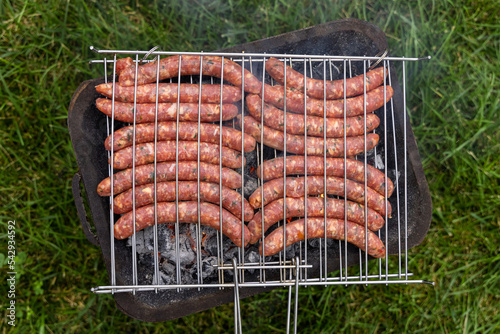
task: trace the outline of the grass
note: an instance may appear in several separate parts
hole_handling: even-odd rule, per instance
[[[71,179],[77,168],[66,125],[67,108],[73,92],[82,81],[102,75],[99,68],[87,65],[88,60],[96,58],[88,46],[113,49],[148,49],[160,43],[163,50],[210,51],[338,19],[353,17],[369,21],[382,28],[387,35],[392,54],[411,57],[431,55],[433,60],[407,64],[407,84],[409,112],[432,196],[433,216],[431,228],[422,245],[411,251],[410,269],[420,278],[436,281],[436,287],[419,285],[311,287],[299,291],[299,331],[319,333],[345,332],[480,333],[494,333],[500,331],[500,256],[497,248],[500,243],[500,165],[499,104],[497,95],[499,90],[500,27],[497,6],[491,1],[410,1],[406,2],[368,1],[255,1],[247,0],[219,1],[136,1],[6,1],[0,2],[0,141],[0,217],[2,245],[6,245],[7,220],[16,220],[17,270],[16,298],[17,322],[15,329],[7,325],[5,315],[0,318],[2,333],[119,332],[157,333],[182,331],[212,333],[233,331],[233,308],[231,304],[165,323],[153,324],[136,321],[122,314],[115,306],[112,296],[91,294],[90,287],[107,282],[107,277],[100,250],[88,243],[81,231],[71,193]],[[279,290],[242,300],[244,332],[284,332],[286,324],[286,292]],[[0,284],[1,308],[6,309],[7,284]],[[2,255],[7,256],[6,247],[2,246]],[[2,273],[9,271],[3,262]]]

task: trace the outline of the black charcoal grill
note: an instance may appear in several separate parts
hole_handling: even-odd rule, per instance
[[[343,78],[344,66],[348,77],[362,74],[377,61],[386,66],[389,72],[386,82],[395,90],[392,100],[376,112],[382,122],[376,131],[382,138],[375,149],[356,158],[383,170],[394,183],[395,190],[390,200],[394,213],[379,233],[386,246],[388,255],[377,266],[369,267],[370,257],[352,245],[332,240],[318,239],[301,242],[272,257],[259,258],[256,245],[242,249],[234,246],[228,238],[209,228],[193,224],[159,225],[136,233],[135,237],[125,240],[115,240],[110,236],[111,227],[119,216],[110,213],[110,197],[99,197],[96,191],[97,185],[112,172],[108,164],[108,154],[103,144],[113,125],[115,130],[127,124],[117,121],[113,122],[95,107],[95,101],[100,95],[94,90],[97,84],[113,81],[112,66],[116,58],[131,56],[138,60],[148,51],[95,50],[106,58],[93,61],[104,65],[105,77],[83,82],[74,93],[69,109],[68,126],[79,169],[73,180],[73,193],[84,232],[90,242],[101,248],[109,277],[109,284],[91,289],[96,293],[113,293],[118,308],[131,317],[145,321],[166,321],[211,308],[235,300],[235,328],[241,328],[238,299],[285,286],[296,289],[300,286],[334,284],[344,285],[359,284],[419,283],[426,281],[412,279],[408,266],[407,250],[420,244],[427,233],[431,219],[432,206],[428,187],[422,167],[416,143],[405,109],[405,62],[419,60],[412,58],[398,58],[382,53],[389,48],[382,30],[369,23],[352,18],[328,23],[217,51],[217,55],[228,57],[242,64],[259,78],[272,82],[263,71],[263,60],[271,56],[284,59],[298,71],[304,73],[304,67],[309,76],[322,79],[325,72],[335,79]],[[253,170],[261,161],[285,154],[259,144],[256,151],[245,154],[248,164],[241,173],[245,175],[242,190],[246,198],[260,184]],[[92,227],[87,216],[81,189],[82,181],[91,215]],[[156,51],[151,53],[151,58],[156,55],[164,56],[172,53]],[[388,270],[390,261],[396,263],[396,271]],[[402,89],[397,77],[398,72],[403,78]],[[203,82],[214,83],[211,78],[202,78]],[[182,78],[183,82],[192,82],[192,78]],[[338,270],[338,275],[334,277],[328,274]],[[168,257],[156,253],[173,255]]]

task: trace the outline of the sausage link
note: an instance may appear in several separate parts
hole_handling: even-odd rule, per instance
[[[263,144],[278,150],[284,151],[284,133],[261,124],[250,116],[244,116],[244,132],[255,138],[258,143],[261,139],[261,128],[263,128]],[[324,139],[317,137],[307,137],[307,146],[304,142],[304,136],[295,135],[287,133],[286,136],[287,140],[286,144],[287,152],[298,154],[304,154],[307,147],[307,155],[314,156],[322,156],[325,154],[324,149]],[[326,157],[344,157],[344,138],[328,138],[326,142],[327,151],[326,152]],[[347,156],[354,156],[363,153],[365,148],[364,141],[364,136],[357,136],[353,137],[347,137]],[[377,145],[379,138],[378,134],[370,133],[366,135],[367,141],[366,146],[368,151],[372,149]],[[241,116],[235,117],[241,129]]]
[[[281,131],[285,130],[285,122],[284,115],[286,115],[286,132],[292,134],[301,135],[305,135],[305,123],[307,126],[307,135],[322,137],[324,136],[324,131],[325,119],[322,117],[306,115],[306,123],[303,115],[285,112],[270,105],[265,103],[264,106],[264,124],[274,129]],[[373,113],[366,114],[366,129],[364,129],[365,117],[360,115],[346,118],[346,136],[349,137],[361,135],[377,128],[380,123],[380,119]],[[344,136],[344,118],[334,118],[326,117],[326,137],[335,137],[339,138]],[[261,98],[257,95],[251,94],[246,97],[246,104],[250,113],[255,119],[260,120],[262,115],[261,111],[262,105]]]
[[[130,57],[125,58],[117,59],[115,65],[115,73],[116,75],[120,75],[124,70],[130,67],[134,67],[134,63],[132,58]]]
[[[222,110],[222,120],[225,121],[232,119],[238,114],[238,108],[232,104],[223,104],[221,109],[220,104],[198,103],[170,103],[158,103],[157,121],[173,121],[177,120],[177,109],[179,109],[179,121],[198,121],[198,114],[201,122],[219,122]],[[156,103],[143,103],[141,104],[136,104],[135,112],[136,116],[135,123],[148,123],[155,122]],[[134,123],[134,104],[131,103],[115,101],[114,118],[123,122]],[[113,117],[112,108],[112,100],[104,98],[97,98],[96,105],[98,109],[109,117]]]
[[[291,217],[305,217],[305,197],[295,198],[286,197],[286,217],[283,210],[284,204],[284,198],[273,201],[264,207],[264,226],[262,231],[262,210],[255,214],[252,220],[247,224],[252,236],[250,243],[256,243],[269,228],[279,221]],[[328,218],[344,219],[345,215],[345,203],[347,203],[347,219],[353,222],[365,226],[365,207],[357,203],[340,199],[326,198],[327,205],[326,214]],[[324,217],[325,213],[324,198],[316,197],[307,197],[307,217]],[[378,230],[383,226],[385,221],[383,217],[373,210],[368,208],[367,225],[369,229]]]
[[[242,217],[242,197],[238,192],[222,185],[222,206],[238,218]],[[154,183],[149,183],[135,188],[135,204],[137,208],[154,203]],[[157,202],[174,202],[176,199],[176,181],[170,181],[168,182],[158,182],[157,187],[156,198]],[[133,210],[133,193],[131,188],[115,197],[113,209],[116,214],[122,214]],[[178,181],[179,194],[178,201],[197,201],[198,195],[198,187],[196,181]],[[219,204],[220,199],[219,184],[206,182],[200,182],[200,201],[204,201]],[[248,221],[252,219],[254,211],[246,199],[243,198],[244,206],[244,221]]]
[[[234,170],[224,167],[221,169],[222,177],[219,177],[219,165],[200,162],[199,167],[199,175],[200,181],[219,183],[232,189],[236,189],[241,188],[242,184],[241,175]],[[113,174],[113,193],[116,195],[131,188],[134,178],[134,176],[131,168]],[[198,173],[197,161],[178,161],[178,180],[197,181]],[[172,181],[176,179],[176,161],[170,162],[157,163],[156,177],[157,182]],[[154,182],[155,172],[153,163],[135,167],[135,182],[136,186]],[[111,196],[111,178],[107,176],[98,186],[97,191],[100,196]]]
[[[159,122],[157,130],[157,141],[175,140],[178,131],[179,140],[198,141],[198,122],[179,122],[179,127],[177,132],[177,123],[173,121],[169,122]],[[242,132],[233,128],[222,126],[222,145],[238,151],[242,150]],[[113,144],[114,152],[133,145],[133,131],[134,127],[130,125],[114,132]],[[209,123],[200,123],[200,142],[207,142],[215,144],[219,144],[221,126]],[[136,143],[150,142],[155,140],[155,123],[136,124],[135,129]],[[243,148],[245,152],[253,151],[256,143],[254,138],[250,136],[245,136]],[[111,150],[111,135],[105,140],[105,149]]]
[[[177,102],[178,98],[178,93],[180,90],[179,102],[184,103],[193,103],[198,102],[200,85],[183,83],[182,84],[172,83],[158,83],[158,102]],[[221,86],[216,84],[205,84],[201,86],[201,103],[220,103]],[[137,86],[136,103],[156,103],[156,84],[146,84]],[[127,102],[134,102],[134,86],[121,86],[116,83],[114,93],[116,101]],[[241,100],[241,89],[228,85],[222,85],[223,93],[222,103],[233,103]],[[111,98],[113,93],[113,83],[106,83],[96,86],[96,91],[106,97]]]
[[[158,141],[156,147],[156,158],[158,162],[165,161],[175,161],[177,155],[179,160],[196,161],[199,153],[200,161],[206,162],[214,164],[219,164],[219,145],[204,142],[200,142],[200,150],[196,141],[178,141],[178,151],[176,151],[176,141]],[[135,150],[135,162],[136,166],[154,162],[155,154],[155,147],[154,142],[149,142],[136,145]],[[222,166],[232,168],[240,168],[246,164],[245,157],[241,153],[226,147],[221,147],[222,157],[221,162]],[[123,169],[132,167],[133,161],[133,147],[130,146],[114,153],[113,169]]]
[[[344,100],[325,100],[308,98],[304,106],[304,95],[298,91],[287,88],[286,101],[286,110],[292,112],[302,114],[310,115],[323,117],[344,118]],[[384,100],[384,87],[382,86],[366,93],[366,113],[372,112],[381,107],[390,100],[393,94],[393,88],[387,85],[386,88],[386,97]],[[281,109],[284,109],[284,86],[272,86],[265,84],[264,95],[264,101],[269,103]],[[346,116],[350,117],[355,116],[364,115],[364,95],[358,96],[346,99]]]
[[[325,178],[322,176],[307,176],[307,194],[305,194],[305,177],[286,177],[286,196],[298,198],[308,195],[319,195],[324,194],[324,186]],[[347,190],[347,198],[361,204],[365,204],[364,185],[351,180],[338,177],[328,176],[326,179],[326,185],[327,189],[326,194],[340,196],[345,196],[345,187]],[[256,189],[249,199],[249,203],[253,208],[258,209],[277,199],[284,197],[284,178],[277,178],[264,183],[263,186]],[[367,206],[385,216],[385,203],[384,196],[367,187]],[[392,209],[391,205],[387,200],[387,207],[388,217],[391,217]],[[263,190],[264,198],[262,195]]]
[[[224,58],[223,79],[228,82],[236,86],[241,87],[242,83],[242,67],[230,59]],[[160,60],[159,69],[159,80],[175,77],[179,76],[179,56],[171,56]],[[221,78],[222,74],[222,58],[217,56],[211,56],[207,55],[203,57],[202,74]],[[200,56],[190,55],[181,55],[180,75],[200,75]],[[138,67],[137,85],[156,82],[157,78],[157,62],[155,61]],[[244,72],[244,89],[246,92],[257,93],[261,90],[261,83],[252,73],[245,69]],[[120,85],[125,86],[133,86],[135,83],[135,65],[122,72],[119,78]]]
[[[344,164],[346,164],[346,178],[365,183],[365,172],[364,163],[353,159],[333,158],[326,158],[326,175],[331,176],[344,177]],[[283,177],[285,164],[283,156],[265,161],[257,168],[256,173],[263,181],[271,180],[276,178]],[[386,187],[385,180],[386,177],[384,173],[372,166],[367,164],[366,175],[367,173],[367,186],[384,196]],[[305,175],[305,156],[286,156],[286,175]],[[324,157],[307,157],[307,175],[323,176],[325,174],[324,167]],[[387,176],[387,198],[392,195],[394,188],[392,181]]]
[[[326,84],[326,99],[339,99],[344,97],[344,79],[331,81],[327,80],[307,78],[305,83],[304,75],[294,70],[288,65],[286,71],[287,86],[304,91],[304,84],[308,85],[306,91],[308,96],[319,99],[323,99]],[[284,83],[284,64],[276,58],[270,58],[266,63],[265,67],[270,76],[283,85]],[[367,92],[383,84],[384,80],[384,67],[379,67],[366,73],[366,90]],[[346,79],[346,96],[348,97],[363,94],[364,90],[364,75],[360,75],[355,77]]]
[[[349,221],[345,222],[344,220],[334,219],[327,219],[326,228],[326,237],[332,239],[343,240],[347,239],[348,242],[353,244],[365,252],[366,247],[365,240],[365,234],[368,234],[368,254],[376,258],[381,258],[385,256],[385,247],[383,243],[373,231],[366,231],[364,227]],[[279,227],[267,236],[264,240],[264,247],[259,246],[259,252],[263,255],[263,247],[266,256],[273,255],[294,243],[305,239],[305,219],[299,219],[286,224],[285,234],[286,240],[286,245],[284,248],[283,234],[283,226]],[[317,238],[321,238],[325,237],[325,229],[324,218],[307,218],[307,239]],[[347,224],[347,237],[346,239],[345,226]]]
[[[220,219],[219,206],[210,203],[204,202],[200,204],[200,224],[208,226],[220,230],[220,221],[222,222],[222,232],[235,244],[239,247],[242,247],[242,227],[244,230],[245,245],[249,243],[250,233],[247,227],[237,218],[225,209],[222,209],[222,219]],[[194,223],[198,222],[198,205],[197,201],[178,202],[179,223]],[[148,205],[135,210],[135,220],[136,232],[155,224],[154,205]],[[117,239],[125,239],[129,237],[133,234],[133,212],[129,212],[118,219],[114,226],[114,237]],[[162,202],[157,204],[157,224],[170,223],[177,223],[176,202]]]

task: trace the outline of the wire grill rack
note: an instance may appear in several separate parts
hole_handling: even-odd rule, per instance
[[[394,86],[395,70],[401,74],[403,110],[397,110],[392,99],[377,111],[382,123],[376,131],[381,137],[380,143],[369,153],[366,148],[366,130],[364,135],[365,151],[355,158],[366,166],[370,161],[378,168],[386,172],[386,185],[390,168],[394,184],[394,193],[390,200],[393,208],[393,218],[384,217],[386,225],[377,233],[387,247],[385,257],[373,260],[365,250],[353,250],[346,242],[329,240],[325,237],[317,239],[314,244],[307,240],[299,242],[294,251],[286,248],[273,257],[262,256],[250,257],[244,248],[239,248],[228,261],[223,244],[230,242],[220,229],[216,235],[217,247],[214,264],[216,280],[206,279],[203,273],[204,255],[201,244],[206,230],[199,223],[194,226],[194,242],[196,269],[194,281],[185,282],[180,257],[180,246],[181,223],[174,224],[173,240],[160,240],[156,218],[152,227],[153,245],[152,278],[146,283],[141,277],[141,266],[138,262],[138,242],[135,231],[129,241],[132,258],[132,285],[116,285],[115,250],[113,232],[115,217],[113,210],[113,182],[111,186],[110,206],[111,260],[110,285],[92,288],[93,293],[112,293],[154,291],[169,289],[181,289],[234,288],[235,312],[235,332],[242,332],[239,290],[250,287],[288,287],[288,321],[294,311],[296,333],[298,305],[297,300],[299,287],[316,285],[391,284],[426,283],[434,285],[429,281],[414,279],[408,264],[408,237],[411,233],[408,228],[409,206],[413,206],[411,189],[408,185],[408,169],[407,130],[409,126],[406,115],[406,63],[430,58],[408,58],[387,56],[387,52],[372,57],[364,56],[335,56],[252,53],[189,52],[166,52],[155,49],[147,51],[101,50],[90,48],[104,58],[90,61],[102,67],[105,77],[114,85],[118,85],[115,63],[119,57],[132,56],[137,74],[140,64],[175,55],[182,56],[216,56],[229,59],[241,65],[243,81],[245,68],[263,82],[273,85],[278,84],[264,71],[264,63],[271,57],[277,58],[293,68],[305,74],[305,81],[312,77],[327,80],[337,77],[345,81],[356,73],[366,74],[373,66],[382,65],[387,76],[383,84],[385,94],[387,85]],[[162,283],[159,244],[169,242],[174,244],[175,262],[174,279],[167,284]],[[179,85],[183,82],[199,84],[200,92],[203,83],[221,84],[221,106],[224,75],[222,70],[221,79],[197,75],[169,80]],[[264,161],[269,151],[261,139],[256,148],[257,166]],[[112,135],[116,127],[114,116],[107,118],[107,135]],[[402,118],[403,140],[396,138],[397,117]],[[271,157],[292,155],[287,153],[285,140],[285,150],[271,152]],[[113,149],[107,154],[110,161],[109,175],[113,175]],[[241,189],[242,194],[247,177],[245,170],[241,169],[242,181]],[[241,112],[245,110],[245,92],[242,85]],[[396,249],[389,249],[389,238],[395,239]],[[176,175],[176,204],[178,204],[178,168]],[[157,92],[156,106],[158,106],[158,84],[161,80],[157,77]],[[135,170],[135,142],[134,153],[132,170]],[[332,250],[335,254],[335,262],[330,259]],[[115,97],[111,97],[114,115]],[[365,196],[365,217],[367,217],[367,205]],[[136,80],[134,97],[138,94]],[[366,181],[363,185],[366,193],[368,187]],[[286,226],[287,219],[278,224]],[[293,290],[295,294],[294,307],[292,299]],[[220,124],[226,124],[221,115]],[[258,188],[264,184],[258,179]],[[155,145],[155,171],[157,162]],[[158,74],[160,61],[156,63]],[[347,137],[344,130],[344,146]],[[326,208],[327,196],[323,196]],[[200,180],[198,167],[198,190]],[[367,111],[365,107],[365,129]],[[286,138],[286,116],[284,130]],[[156,114],[155,125],[159,121]],[[180,123],[177,116],[177,129]],[[201,141],[198,135],[198,148]],[[155,177],[155,190],[158,183]],[[198,208],[201,203],[198,195]],[[344,109],[346,99],[344,94]]]

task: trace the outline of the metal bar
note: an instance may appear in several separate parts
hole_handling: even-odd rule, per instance
[[[245,222],[244,224],[245,218],[244,192],[245,176],[245,167],[243,163],[245,156],[244,144],[245,136],[245,132],[241,130],[241,166],[242,164],[241,171],[242,169],[241,177],[242,181],[241,186],[241,206],[242,210],[241,215],[241,232],[242,248],[238,248],[239,258],[239,263],[245,264],[244,250],[245,240]],[[244,110],[245,105],[244,92],[245,82],[244,61],[244,57],[242,57],[241,71],[242,79],[241,93],[242,99],[242,110]],[[242,283],[245,281],[245,272],[243,271],[241,274]],[[244,130],[244,123],[243,114],[242,112],[241,127]],[[220,144],[222,146],[222,140]],[[241,251],[243,247],[243,252]]]
[[[299,262],[297,256],[295,261],[297,266],[296,269],[295,289],[295,298],[294,321],[294,334],[298,333],[297,332],[298,311],[298,299],[299,279],[299,269],[298,264]]]
[[[180,259],[180,248],[179,241],[180,237],[179,214],[178,206],[179,200],[179,160],[178,156],[179,148],[179,132],[180,104],[180,86],[181,82],[178,79],[177,90],[177,95],[176,118],[176,150],[175,185],[175,200],[176,208],[175,237],[175,245],[176,271],[176,275],[177,285],[181,284]],[[182,58],[183,57],[179,56],[178,76],[180,79],[181,73],[181,68]]]
[[[407,244],[408,234],[407,219],[408,221],[407,212],[408,206],[407,183],[407,130],[407,126],[406,95],[406,87],[405,66],[405,62],[403,59],[402,64],[402,70],[403,92],[403,108],[402,112],[403,116],[403,121],[404,141],[403,139],[404,145],[404,205],[404,232],[405,230],[404,242],[405,250],[404,254],[405,260],[405,274],[407,273],[408,267],[408,253]]]
[[[112,103],[111,130],[111,136],[110,165],[109,169],[110,173],[110,184],[111,188],[110,195],[110,233],[111,267],[111,284],[116,286],[116,272],[115,251],[114,240],[115,242],[114,231],[114,179],[113,175],[114,153],[114,132],[115,110],[115,94],[112,94],[111,103]],[[114,57],[112,87],[114,93],[116,82],[116,53]],[[114,293],[113,289],[111,293]],[[107,82],[107,76],[106,79]]]
[[[326,158],[323,161],[323,166],[324,170],[323,174],[324,178],[323,180],[324,186],[323,198],[324,202],[324,238],[324,279],[326,282],[328,273],[327,266],[327,200],[328,196],[327,195],[328,191],[327,186],[327,169]],[[323,119],[323,135],[324,145],[323,149],[326,157],[326,149],[327,151],[326,143],[327,139],[326,132],[327,134],[326,99],[326,77],[327,79],[326,70],[326,59],[324,59],[323,64],[323,96],[324,94],[323,103],[323,108],[324,112]],[[321,255],[321,244],[319,254]],[[320,258],[320,269],[321,267],[321,257]],[[320,278],[322,274],[320,270]],[[331,76],[331,70],[330,73]]]
[[[307,148],[307,104],[307,63],[305,58],[304,61],[304,126],[304,148],[305,146],[304,163],[305,170],[304,185],[305,203],[304,212],[304,255],[305,261],[307,261],[308,229],[307,230],[308,220],[308,195],[307,169],[307,159],[308,155]],[[298,271],[297,274],[298,277],[300,272],[300,278],[302,278],[302,271]],[[304,273],[304,278],[307,279],[307,269]],[[302,260],[302,252],[299,252],[300,256]],[[296,329],[293,331],[296,332]]]
[[[265,267],[257,265],[239,265],[238,264],[237,269],[296,269],[297,266],[295,264],[291,264],[289,265],[266,265]],[[220,270],[234,270],[234,266],[225,265],[223,266],[218,266],[217,269]],[[313,265],[299,265],[299,268],[313,268]]]
[[[197,214],[198,221],[197,222],[197,229],[198,233],[197,238],[197,274],[199,283],[203,283],[203,276],[201,271],[202,267],[201,250],[201,239],[202,241],[201,232],[201,228],[200,195],[201,197],[200,190],[200,156],[199,152],[201,132],[201,100],[202,78],[203,54],[200,58],[200,67],[199,84],[198,107],[198,126],[197,145],[198,149],[197,160]],[[219,183],[222,176],[219,173]]]
[[[291,315],[291,302],[292,288],[291,284],[288,288],[288,297],[287,312],[286,331],[287,334],[290,333]],[[290,279],[292,279],[292,274],[290,270]]]
[[[399,178],[398,176],[399,172],[397,158],[394,159],[395,169],[395,176],[396,174],[395,183],[395,187],[394,192],[396,192],[397,212],[398,248],[398,270],[399,276],[401,279],[401,233],[400,228],[401,224],[400,219],[401,219],[400,214],[401,212],[400,207],[399,182]],[[391,98],[391,109],[393,134],[394,152],[395,158],[397,155],[397,147],[395,118],[394,107],[393,103]],[[388,69],[389,81],[390,86],[391,84],[391,71],[389,65]],[[389,250],[386,250],[386,259],[388,258],[387,254]]]
[[[104,50],[98,49],[93,46],[90,46],[90,50],[100,54],[130,54],[143,55],[148,53],[152,55],[161,55],[165,56],[170,55],[203,55],[233,57],[240,57],[244,56],[249,57],[262,57],[264,53],[249,53],[213,52],[190,52],[168,51],[156,51],[152,52],[140,50]],[[296,54],[289,54],[265,53],[267,57],[282,58],[286,57],[291,58],[310,58],[314,60],[330,59],[335,60],[351,59],[356,61],[371,60],[379,60],[381,57],[373,56],[346,56],[318,55]],[[414,58],[403,58],[407,61],[412,61],[427,60],[431,59],[431,55],[426,57]],[[400,60],[400,57],[385,57],[386,60]]]
[[[368,274],[368,208],[367,197],[368,199],[367,192],[368,192],[367,188],[367,164],[368,166],[367,159],[367,123],[366,119],[367,113],[366,107],[367,97],[366,92],[367,94],[366,87],[366,76],[367,66],[366,61],[363,64],[363,99],[364,103],[363,107],[364,117],[364,132],[363,130],[364,136],[364,174],[365,172],[364,179],[364,209],[365,235],[365,273]]]
[[[158,284],[159,276],[159,272],[158,243],[158,230],[157,199],[157,156],[158,122],[158,114],[159,92],[159,70],[160,56],[158,56],[157,66],[156,73],[157,73],[156,80],[156,89],[155,112],[155,119],[154,142],[154,173],[153,177],[154,185],[154,236],[153,234],[154,242],[154,270],[153,283]],[[155,290],[156,294],[159,291]]]
[[[178,285],[141,285],[135,286],[131,285],[123,286],[101,286],[91,289],[92,292],[97,293],[111,293],[112,289],[116,293],[126,292],[153,291],[156,289],[161,290],[183,289],[196,288],[229,288],[234,287],[234,283],[226,283],[224,284],[214,284],[210,285],[202,284]],[[308,281],[300,281],[297,283],[295,279],[291,281],[281,282],[272,282],[266,283],[266,287],[292,287],[297,285],[300,286],[316,286],[325,285],[326,282]],[[369,284],[377,285],[390,284],[427,284],[435,286],[435,282],[423,280],[399,280],[385,280],[369,281]],[[328,285],[366,285],[365,281],[356,280],[347,282],[339,281],[326,283]],[[244,283],[239,284],[240,288],[262,288],[262,284],[258,283]]]
[[[347,249],[347,194],[347,190],[345,186],[344,201],[344,234],[345,238],[344,244],[345,268],[344,266],[346,281],[347,279],[348,263],[347,254],[348,256]],[[344,125],[347,122],[346,117],[346,112],[347,108],[346,101],[346,61],[344,60],[343,92],[344,102]],[[344,137],[344,183],[347,179],[347,158],[346,154],[347,150],[347,144],[346,131],[345,126],[343,131]],[[349,67],[350,77],[352,77],[351,68],[351,62],[349,59]]]
[[[260,257],[261,261],[261,265],[265,265],[265,257],[266,251],[265,253],[264,232],[263,234],[264,228],[264,219],[265,215],[264,202],[262,199],[261,204],[261,228],[262,234],[261,236],[262,254]],[[261,104],[261,121],[260,125],[264,123],[264,113],[263,115],[264,107],[265,81],[265,61],[266,57],[264,55],[263,59],[262,76],[262,90],[261,97],[262,95]],[[260,157],[261,157],[260,161],[261,165],[264,161],[264,157],[263,153],[264,151],[263,136],[263,127],[261,127],[260,140]],[[261,271],[260,278],[261,282],[265,282],[265,271]],[[261,188],[261,193],[264,197],[264,193],[263,182],[262,181]],[[262,175],[263,177],[263,171],[261,171]]]
[[[286,228],[288,222],[286,212],[287,214],[287,204],[286,200],[287,196],[287,190],[286,186],[287,178],[286,168],[287,162],[287,142],[286,138],[287,134],[287,119],[286,115],[287,111],[287,70],[286,63],[287,59],[285,57],[284,62],[284,79],[283,83],[284,89],[284,107],[283,111],[284,117],[284,133],[283,166],[283,185],[284,189],[283,194],[283,210],[284,214],[283,227],[283,245],[284,245],[282,253],[283,253],[283,261],[286,261],[287,243]],[[286,269],[283,272],[283,277],[286,277]],[[290,67],[292,67],[291,58],[290,60]]]
[[[222,57],[221,62],[221,67],[220,90],[220,104],[219,104],[221,112],[220,111],[219,130],[219,174],[221,179],[222,173],[222,147],[221,149],[222,143],[222,126],[223,120],[222,116],[223,96],[223,91],[224,69],[224,57]],[[222,205],[222,182],[219,182],[219,232],[221,244],[220,250],[220,261],[224,262],[224,236],[223,232]],[[222,272],[222,278],[224,282],[224,272]]]
[[[138,285],[137,262],[137,256],[136,233],[136,216],[135,193],[135,182],[132,182],[132,213],[133,219],[132,250],[132,267],[133,283]],[[135,181],[136,173],[136,134],[136,113],[134,113],[133,121],[132,158],[132,170],[133,178]],[[134,90],[134,96],[133,100],[134,106],[134,110],[136,110],[137,104],[137,79],[138,67],[139,63],[136,62],[135,67]],[[139,58],[136,54],[136,60]],[[113,89],[113,95],[115,92]]]
[[[240,302],[239,291],[239,283],[238,274],[237,263],[236,258],[233,258],[233,263],[234,271],[234,297],[235,319],[235,333],[242,333],[241,314]]]
[[[389,167],[388,166],[388,150],[387,127],[388,129],[387,120],[387,103],[384,103],[384,165],[385,175],[384,179],[385,185],[384,190],[385,210],[386,214],[384,218],[385,220],[384,229],[385,227],[385,240],[384,245],[386,246],[385,265],[386,280],[388,278],[389,272],[389,267],[388,269],[389,262],[387,258],[389,252],[388,241],[388,193],[387,189],[388,179],[388,175],[387,177]],[[387,91],[387,80],[389,61],[384,60],[383,64],[384,68],[384,102],[386,101]],[[380,276],[379,279],[383,279]],[[391,101],[392,104],[392,98]]]

